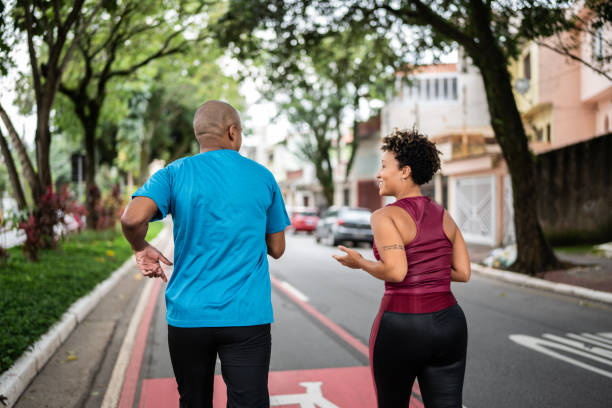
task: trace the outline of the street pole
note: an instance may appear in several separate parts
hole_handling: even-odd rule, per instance
[[[78,181],[77,179],[78,187],[78,193],[79,201],[81,201],[82,203],[83,197],[82,187],[83,177],[83,162],[84,156],[80,155],[78,156],[77,165],[77,175]]]

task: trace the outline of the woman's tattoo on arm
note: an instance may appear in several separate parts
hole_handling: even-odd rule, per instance
[[[405,249],[403,245],[396,244],[392,244],[394,245],[383,246],[382,250],[391,250],[396,249],[403,250]]]

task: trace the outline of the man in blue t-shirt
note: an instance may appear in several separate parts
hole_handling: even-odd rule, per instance
[[[159,263],[172,264],[160,252],[145,241],[148,223],[172,214],[174,229],[174,269],[165,291],[170,355],[180,394],[180,407],[212,407],[212,400],[215,364],[218,354],[224,380],[227,386],[228,407],[269,407],[267,383],[271,347],[270,326],[273,316],[267,254],[278,260],[285,250],[284,230],[290,224],[279,188],[272,174],[264,167],[238,154],[242,141],[241,121],[236,110],[228,104],[217,101],[207,101],[197,111],[194,118],[194,132],[200,147],[200,154],[175,161],[156,173],[135,193],[121,220],[124,234],[132,246],[139,267],[145,276],[167,279]]]

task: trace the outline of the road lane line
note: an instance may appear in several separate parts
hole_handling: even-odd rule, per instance
[[[608,361],[603,359],[565,345],[548,340],[525,335],[510,335],[509,338],[516,343],[523,346],[557,359],[596,373],[609,378],[612,378],[612,372],[601,369],[582,362],[549,349],[549,348],[559,350],[591,359],[599,362],[608,363]]]
[[[360,353],[369,359],[369,348],[362,343],[357,339],[331,320],[321,313],[308,303],[302,300],[291,291],[284,286],[283,282],[271,275],[270,274],[271,283],[305,311],[329,329],[335,334]],[[424,408],[423,403],[418,399],[422,398],[420,393],[420,389],[417,382],[415,382],[412,390],[413,396],[410,401],[410,408]],[[419,398],[415,398],[415,394]]]
[[[282,281],[281,284],[284,288],[291,292],[299,299],[304,302],[308,302],[309,298],[304,294],[296,288],[286,281]]]
[[[582,333],[581,335],[585,337],[591,338],[595,340],[609,344],[611,347],[612,345],[612,340],[606,338],[602,336],[597,335],[588,333]]]
[[[130,359],[138,329],[141,322],[154,285],[153,280],[148,280],[142,290],[138,303],[130,321],[126,334],[123,341],[114,367],[111,376],[101,407],[102,408],[114,408],[118,405],[125,376]]]
[[[317,310],[309,304],[303,301],[292,292],[285,287],[280,280],[272,276],[270,276],[272,284],[285,294],[309,314],[315,318],[348,344],[369,359],[369,349],[362,343],[346,331]]]
[[[572,333],[568,333],[567,336],[569,337],[580,341],[589,343],[594,344],[608,350],[611,350],[610,353],[612,353],[612,348],[612,344],[606,343],[599,341],[596,337],[594,340],[591,336],[587,336],[586,334],[579,335]]]
[[[162,286],[161,279],[154,278],[154,285],[141,321],[138,330],[134,343],[129,364],[126,371],[121,392],[121,396],[117,408],[133,408],[135,396],[138,387],[140,370],[144,353],[146,348],[148,333],[150,327],[158,297]]]
[[[581,341],[572,340],[554,335],[550,334],[544,334],[542,337],[562,343],[573,347],[579,350],[596,355],[605,359],[611,360],[605,364],[612,366],[612,353],[611,351],[588,345]]]
[[[609,332],[605,333],[601,332],[596,334],[599,336],[601,336],[607,338],[612,339],[612,332]]]

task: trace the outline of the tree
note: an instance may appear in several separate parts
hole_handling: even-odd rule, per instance
[[[296,127],[302,139],[299,150],[302,157],[314,164],[317,178],[322,187],[328,205],[333,204],[334,186],[332,150],[337,149],[338,163],[346,159],[345,179],[348,178],[359,144],[359,135],[357,131],[362,103],[383,99],[393,84],[393,70],[390,66],[394,59],[394,52],[387,39],[371,37],[366,31],[355,32],[350,35],[346,32],[334,32],[320,38],[316,33],[292,33],[289,47],[281,46],[273,40],[269,41],[250,37],[239,41],[242,48],[234,49],[236,56],[247,61],[252,78],[267,78],[261,90],[266,99],[275,101],[281,110]],[[353,137],[348,149],[349,158],[343,158],[340,143],[343,131],[342,127],[348,116],[352,121]],[[217,29],[221,44],[230,45],[238,33],[222,19]]]
[[[339,94],[342,90],[335,88],[332,83],[323,81],[316,81],[311,84],[303,83],[301,88],[294,88],[287,101],[279,102],[280,109],[287,114],[288,120],[296,126],[302,137],[299,147],[299,152],[302,157],[314,164],[316,177],[322,187],[324,196],[328,205],[333,205],[334,189],[334,182],[333,175],[334,169],[332,165],[331,152],[334,144],[330,132],[334,127],[340,129],[340,118],[343,107],[342,100]]]
[[[32,86],[35,96],[37,124],[35,136],[37,170],[32,164],[25,153],[25,148],[3,108],[0,113],[24,168],[35,202],[39,202],[46,189],[51,187],[52,181],[49,155],[51,140],[50,124],[51,112],[62,77],[71,60],[75,48],[83,33],[103,5],[103,0],[85,5],[85,0],[76,0],[72,2],[55,1],[50,3],[21,0],[16,2],[13,8],[9,11],[12,18],[12,35],[17,36],[22,32],[26,39],[31,71]],[[6,73],[6,65],[2,63],[2,72]],[[7,43],[5,34],[1,43]],[[15,37],[8,39],[15,43]],[[3,58],[0,62],[6,62]]]
[[[251,52],[257,44],[254,40],[242,41],[251,33],[273,32],[277,48],[290,47],[296,36],[319,39],[344,31],[348,33],[368,31],[371,36],[390,39],[396,45],[397,66],[408,62],[406,56],[418,54],[424,48],[439,52],[460,46],[480,70],[484,83],[493,130],[512,177],[515,225],[518,254],[513,269],[530,274],[560,266],[560,264],[544,236],[538,219],[536,206],[532,202],[536,194],[533,162],[521,118],[514,99],[508,65],[511,59],[516,58],[521,46],[528,41],[540,39],[575,28],[577,23],[571,1],[537,0],[526,0],[519,2],[471,0],[437,1],[426,3],[420,0],[389,2],[381,0],[364,1],[356,0],[339,3],[329,0],[316,1],[298,0],[288,4],[281,1],[249,1],[237,0],[232,2],[223,20],[224,30],[232,40],[229,44],[243,53]],[[593,0],[592,3],[603,4],[602,0]]]
[[[78,43],[79,57],[78,63],[74,63],[58,89],[73,102],[75,112],[84,130],[84,141],[87,162],[85,178],[88,191],[94,188],[96,169],[96,137],[100,130],[99,125],[110,82],[131,77],[139,70],[158,59],[192,51],[194,43],[201,47],[206,36],[203,30],[194,30],[194,23],[199,22],[203,19],[204,2],[190,2],[179,0],[162,4],[156,1],[131,0],[114,4],[98,16],[88,30],[85,30]],[[89,199],[87,208],[89,215],[87,221],[89,228],[94,228],[97,224],[94,201]]]
[[[117,123],[117,144],[118,154],[114,162],[119,168],[135,176],[136,182],[144,182],[148,176],[148,167],[153,159],[160,159],[168,163],[191,153],[199,152],[193,133],[193,115],[198,106],[208,99],[218,99],[227,101],[239,110],[243,107],[243,102],[238,90],[238,84],[236,80],[224,73],[218,62],[224,51],[212,43],[204,52],[183,54],[157,61],[146,74],[139,77],[142,85],[127,93],[128,111]]]
[[[9,146],[1,130],[0,131],[0,148],[2,152],[8,173],[13,192],[13,195],[17,203],[19,210],[24,210],[27,205],[25,197],[18,173],[13,159],[10,150]],[[2,197],[0,194],[0,200]]]

